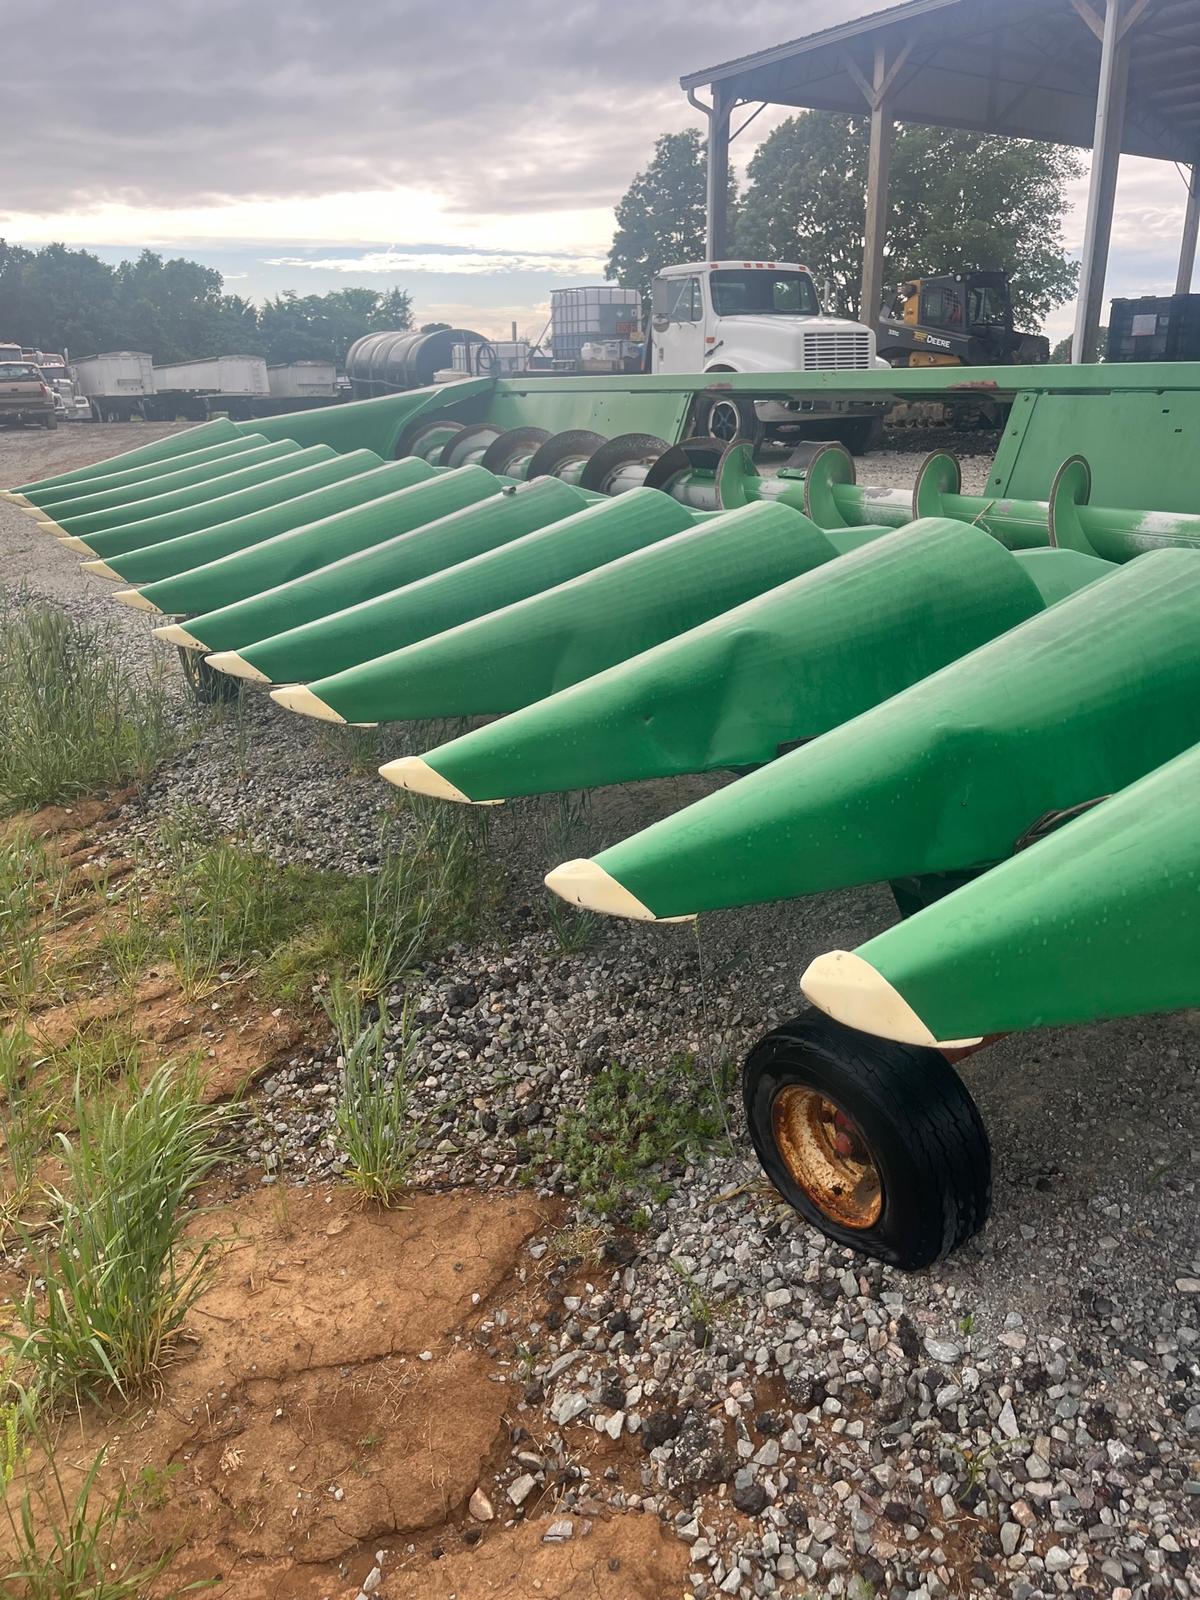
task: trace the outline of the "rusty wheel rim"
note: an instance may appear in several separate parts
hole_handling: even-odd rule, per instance
[[[849,1229],[866,1229],[877,1224],[883,1208],[883,1187],[880,1173],[866,1141],[856,1123],[831,1100],[812,1088],[788,1084],[776,1094],[771,1109],[773,1140],[791,1178],[821,1213]]]

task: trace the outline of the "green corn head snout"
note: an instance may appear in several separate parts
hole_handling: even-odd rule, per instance
[[[771,761],[782,745],[824,733],[1042,610],[1040,590],[1018,559],[978,529],[944,519],[928,519],[769,591],[625,662],[432,751],[420,762],[398,762],[383,775],[416,787],[426,765],[469,800],[487,800]],[[1068,552],[1046,551],[1053,565],[1063,560],[1079,584],[1113,570],[1107,564]],[[1071,580],[1062,572],[1056,590]]]
[[[162,610],[180,613],[203,612],[226,606],[313,571],[340,556],[350,555],[497,494],[502,485],[494,475],[475,465],[438,475],[424,464],[410,458],[391,465],[418,480],[388,496],[386,507],[376,507],[373,502],[320,520],[294,524],[284,531],[160,582],[149,583],[143,594]],[[121,567],[133,566],[132,580],[140,569],[126,559]]]
[[[189,619],[187,631],[214,651],[239,650],[245,661],[272,682],[293,682],[317,676],[367,658],[380,640],[387,640],[385,607],[366,609],[365,603],[563,521],[588,506],[588,496],[556,479],[544,478],[501,493],[320,568],[307,575],[220,610]],[[334,641],[341,636],[354,641],[349,655],[338,654]]]
[[[967,868],[1003,859],[1037,818],[1124,787],[1200,739],[1200,552],[1174,549],[1143,556],[856,719],[569,871],[551,874],[551,886],[572,898],[617,894],[642,910],[630,914],[670,917],[881,880]]]
[[[498,610],[486,610],[489,586],[478,565],[469,574],[475,618],[456,627],[444,616],[422,622],[423,641],[310,685],[318,706],[290,691],[276,691],[282,703],[354,721],[380,721],[512,711],[653,645],[834,556],[834,548],[819,529],[800,513],[779,504],[757,503],[690,527],[692,516],[658,490],[638,489],[583,513],[564,526],[615,527],[625,533],[634,551]],[[451,572],[438,580],[453,597],[462,577]]]
[[[1195,1004],[1200,933],[1200,833],[1194,818],[1200,783],[1199,747],[1190,749],[999,866],[847,955],[840,952],[815,960],[802,981],[810,1000],[851,1026],[920,1044],[964,1040],[1022,1029],[1183,1008]]]

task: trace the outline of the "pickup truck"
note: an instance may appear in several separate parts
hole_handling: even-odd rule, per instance
[[[823,312],[814,279],[806,266],[789,262],[726,260],[664,267],[653,283],[650,370],[663,373],[802,372],[886,368],[889,364],[877,356],[875,334],[868,326]],[[838,439],[857,454],[871,448],[878,438],[887,404],[834,399],[818,401],[800,395],[783,401],[755,401],[715,396],[702,400],[704,415],[697,418],[697,430],[721,438],[793,435]]]
[[[28,361],[0,361],[0,423],[16,422],[35,423],[52,430],[58,427],[53,391],[36,366]]]

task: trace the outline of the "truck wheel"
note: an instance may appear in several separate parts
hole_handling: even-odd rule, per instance
[[[56,413],[51,413],[43,417],[42,422],[43,427],[47,430],[52,431],[58,428],[58,419]]]
[[[737,439],[744,440],[756,446],[760,443],[763,431],[752,401],[731,395],[702,395],[697,396],[691,437],[717,438],[724,443],[730,443]]]
[[[743,1094],[750,1135],[761,1163],[779,1192],[811,1224],[835,1242],[908,1270],[923,1268],[949,1254],[982,1227],[990,1210],[991,1150],[979,1112],[958,1075],[939,1051],[899,1044],[853,1030],[810,1011],[768,1032],[750,1052],[743,1074]]]

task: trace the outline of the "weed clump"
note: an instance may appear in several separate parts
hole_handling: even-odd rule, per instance
[[[77,1085],[75,1100],[76,1138],[58,1135],[66,1170],[65,1188],[50,1193],[61,1222],[55,1240],[44,1254],[44,1293],[29,1284],[21,1308],[22,1330],[8,1336],[11,1352],[21,1366],[29,1368],[45,1401],[99,1397],[112,1389],[124,1397],[160,1374],[185,1315],[203,1288],[211,1241],[185,1248],[183,1238],[195,1190],[222,1156],[217,1140],[228,1119],[224,1109],[202,1105],[196,1077],[167,1066],[158,1070],[130,1103],[93,1108]]]
[[[342,1057],[342,1079],[334,1116],[336,1144],[347,1162],[343,1174],[365,1200],[390,1207],[407,1187],[422,1128],[410,1115],[410,1068],[420,1039],[405,1010],[399,1020],[398,1043],[388,1060],[389,1011],[382,1000],[375,1020],[365,1022],[360,998],[339,980],[324,1005],[336,1032]]]
[[[35,808],[144,778],[178,742],[178,725],[172,714],[172,698],[164,677],[144,674],[120,661],[102,630],[49,605],[30,603],[19,597],[0,603],[0,814]]]
[[[213,986],[222,972],[253,973],[261,994],[290,1002],[308,996],[317,985],[340,980],[366,1001],[385,993],[444,944],[471,931],[484,910],[476,842],[465,825],[418,817],[407,837],[385,852],[375,873],[352,877],[295,865],[281,865],[234,842],[206,838],[196,817],[178,815],[164,829],[173,906],[165,947],[189,999]]]
[[[555,1154],[586,1208],[601,1216],[628,1220],[640,1201],[660,1202],[670,1191],[670,1180],[684,1162],[721,1135],[725,1126],[719,1097],[728,1089],[732,1068],[722,1068],[714,1077],[700,1068],[691,1055],[678,1054],[667,1068],[651,1072],[613,1062],[599,1072],[582,1108],[569,1112],[556,1133]]]

